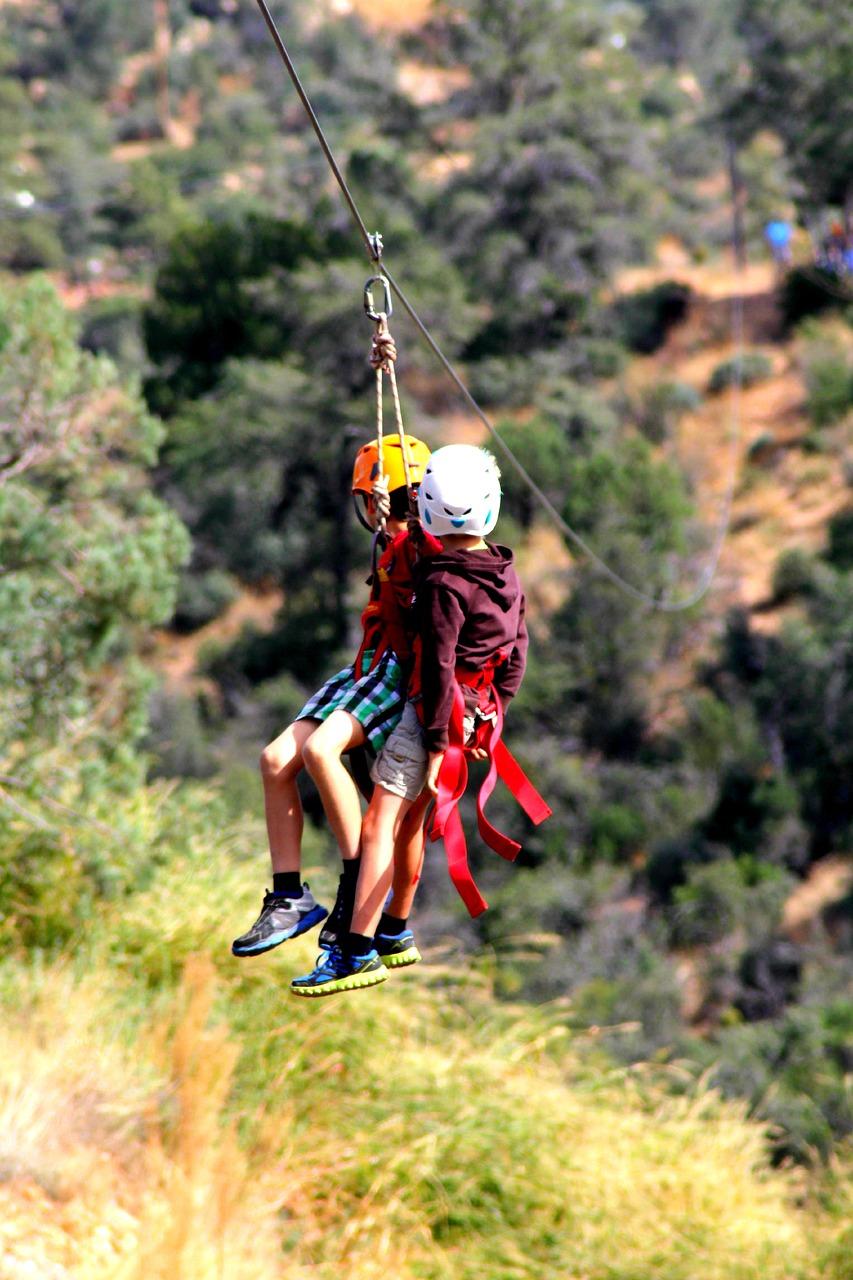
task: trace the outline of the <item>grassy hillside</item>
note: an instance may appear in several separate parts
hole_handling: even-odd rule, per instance
[[[569,1037],[564,1003],[526,1010],[492,1001],[487,964],[468,972],[433,955],[426,964],[370,994],[305,1006],[288,996],[286,980],[311,962],[313,941],[304,940],[257,962],[240,964],[228,954],[228,940],[255,905],[245,857],[255,832],[226,832],[212,849],[202,824],[174,834],[182,850],[145,891],[103,910],[66,961],[8,960],[1,976],[7,1027],[0,1063],[0,1272],[3,1276],[208,1278],[384,1276],[438,1280],[559,1276],[607,1280],[840,1280],[851,1275],[840,1177],[831,1173],[819,1199],[796,1172],[767,1168],[762,1129],[710,1092],[668,1090],[646,1070],[615,1068],[595,1053],[593,1039]]]

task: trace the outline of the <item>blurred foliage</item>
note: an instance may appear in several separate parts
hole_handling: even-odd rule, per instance
[[[775,566],[772,585],[774,600],[785,601],[797,596],[811,592],[815,585],[817,566],[815,557],[801,548],[791,548],[780,556]]]
[[[122,384],[109,360],[85,353],[76,345],[74,327],[48,282],[36,278],[25,286],[5,290],[0,298],[0,415],[6,424],[0,459],[0,539],[3,550],[3,574],[0,578],[0,684],[4,709],[0,749],[10,749],[23,735],[49,739],[59,732],[61,722],[91,716],[98,702],[113,702],[108,719],[117,720],[121,701],[134,697],[131,656],[143,631],[171,616],[177,570],[189,553],[187,534],[174,512],[151,494],[145,469],[154,462],[163,430],[146,411],[135,388]]]
[[[807,404],[809,416],[814,426],[818,429],[831,426],[840,421],[853,409],[853,356],[839,338],[827,334],[807,343],[803,361],[807,391]]]
[[[681,381],[664,381],[646,389],[636,410],[637,426],[644,437],[652,444],[661,444],[670,437],[682,417],[687,413],[695,411],[701,403],[701,394],[689,384]]]
[[[171,622],[172,628],[180,633],[192,632],[204,626],[217,617],[239,597],[239,585],[236,579],[222,570],[212,569],[202,574],[183,574],[180,581],[174,613]]]
[[[690,300],[690,288],[684,284],[676,281],[664,281],[652,287],[620,298],[614,306],[615,317],[625,345],[632,351],[648,355],[659,349],[663,344],[670,329],[686,317]]]
[[[725,361],[718,365],[712,372],[708,385],[709,392],[714,394],[733,386],[749,387],[766,380],[772,375],[773,369],[772,362],[768,356],[761,352],[744,351],[741,355]]]
[[[804,268],[795,268],[787,274],[780,290],[780,305],[785,324],[790,329],[808,317],[832,311],[843,311],[849,303],[841,280],[837,274],[815,265]]]

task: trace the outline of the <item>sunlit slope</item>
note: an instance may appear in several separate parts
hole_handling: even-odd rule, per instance
[[[0,1274],[90,1277],[289,1277],[466,1280],[558,1277],[594,1280],[838,1280],[847,1275],[840,1221],[795,1206],[796,1176],[766,1169],[761,1131],[711,1095],[671,1098],[645,1076],[594,1062],[564,1032],[560,1008],[526,1012],[493,1002],[486,973],[469,973],[437,958],[371,992],[307,1005],[288,995],[287,979],[310,964],[313,943],[304,939],[263,959],[240,963],[228,955],[228,939],[254,904],[243,887],[251,877],[220,853],[199,853],[95,926],[71,962],[45,971],[6,966],[3,976],[8,1032],[0,1058],[0,1161],[6,1179],[0,1188]]]

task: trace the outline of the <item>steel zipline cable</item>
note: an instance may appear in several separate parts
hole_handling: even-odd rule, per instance
[[[714,578],[730,523],[737,476],[741,431],[740,397],[743,355],[743,299],[739,292],[732,300],[736,374],[731,389],[731,428],[729,446],[729,480],[720,506],[721,514],[709,556],[694,588],[687,596],[674,600],[642,591],[609,566],[564,518],[502,438],[444,353],[383,260],[381,236],[369,232],[265,0],[255,0],[313,128],[325,157],[349,209],[373,265],[380,269],[415,326],[465,401],[485,427],[506,458],[563,534],[616,586],[632,598],[666,613],[681,612],[692,607],[702,599]]]

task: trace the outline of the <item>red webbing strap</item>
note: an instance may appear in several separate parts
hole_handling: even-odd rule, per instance
[[[496,764],[498,775],[508,788],[514,798],[534,825],[539,825],[552,815],[553,811],[531,782],[502,740],[494,744],[493,759]]]
[[[468,777],[468,769],[463,744],[464,701],[458,684],[454,693],[454,703],[450,723],[451,742],[445,753],[438,779],[438,793],[430,833],[430,839],[444,838],[449,873],[452,881],[472,917],[476,917],[487,909],[487,903],[478,890],[469,867],[466,841],[458,809],[458,803],[466,788]]]
[[[477,798],[477,819],[479,832],[485,843],[494,851],[508,861],[514,861],[520,851],[521,845],[494,826],[485,815],[485,806],[494,789],[498,775],[496,749],[500,741],[503,725],[503,714],[499,699],[494,698],[495,718],[489,729],[486,745],[489,757],[489,768],[487,774],[480,787]]]
[[[493,698],[495,717],[487,742],[490,764],[488,772],[479,790],[477,801],[477,817],[480,834],[486,844],[494,851],[507,860],[514,861],[521,846],[498,829],[487,819],[484,812],[485,806],[493,791],[498,776],[503,780],[513,797],[534,824],[538,825],[552,814],[552,810],[537,791],[502,740],[503,712],[499,697]]]
[[[480,915],[487,906],[474,881],[469,868],[466,842],[457,806],[467,786],[468,772],[464,742],[464,722],[465,702],[457,680],[449,728],[450,744],[445,753],[438,779],[438,794],[430,835],[433,841],[443,835],[451,879],[472,916]],[[477,795],[477,819],[479,832],[485,844],[507,861],[514,861],[522,847],[491,823],[485,814],[485,806],[492,795],[498,776],[504,781],[513,797],[534,824],[538,825],[551,815],[552,811],[533,785],[502,740],[503,712],[499,697],[495,695],[486,701],[495,716],[493,722],[483,721],[478,731],[476,745],[487,747],[490,767]],[[479,684],[485,695],[485,685]]]

